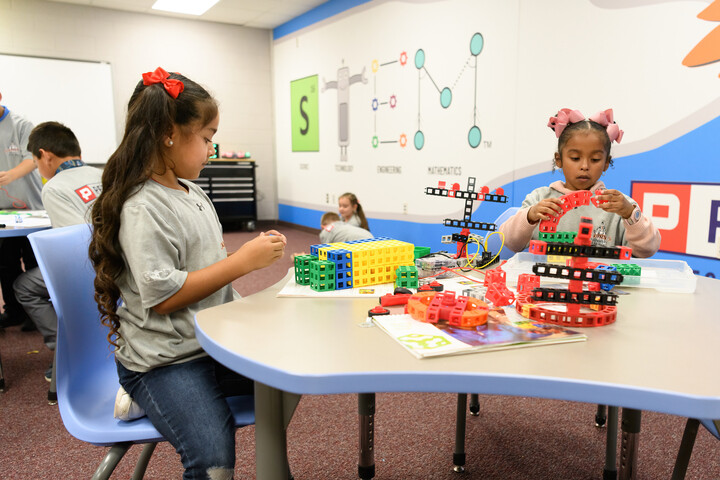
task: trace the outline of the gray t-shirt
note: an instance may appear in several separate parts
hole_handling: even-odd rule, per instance
[[[32,159],[32,154],[27,150],[28,138],[33,128],[32,123],[20,116],[10,111],[6,114],[0,122],[0,171],[6,171],[18,166],[24,159]],[[27,208],[33,210],[43,209],[41,197],[42,182],[39,173],[35,170],[3,187],[6,190],[0,190],[0,209],[16,209]]]
[[[346,222],[341,216],[341,218],[340,222],[345,223],[343,224],[359,227],[361,227],[361,220],[358,214],[354,213]]]
[[[42,201],[49,216],[52,226],[56,228],[83,223],[90,223],[89,212],[90,208],[102,190],[102,171],[98,168],[87,166],[81,166],[60,171],[43,186],[42,193]]]
[[[152,308],[179,291],[190,272],[202,269],[227,257],[220,223],[212,203],[200,187],[191,182],[183,182],[190,192],[171,189],[149,179],[122,207],[119,240],[126,266],[117,283],[121,291],[123,304],[118,310],[120,321],[118,348],[116,358],[128,369],[139,372],[145,372],[164,365],[182,363],[206,355],[195,338],[194,317],[198,311],[240,298],[230,284],[198,302],[167,315],[158,314]]]
[[[324,243],[345,242],[349,241],[366,239],[370,239],[374,238],[370,232],[362,228],[345,223],[341,221],[338,221],[331,224],[329,227],[321,229],[319,236],[321,242]]]

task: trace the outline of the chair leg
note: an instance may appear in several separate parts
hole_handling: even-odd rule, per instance
[[[453,456],[453,470],[459,473],[464,472],[466,460],[465,447],[466,420],[467,394],[459,393],[457,401],[456,426],[455,445]]]
[[[673,480],[680,480],[684,479],[694,445],[700,422],[696,419],[688,418],[686,424],[678,454],[671,478]]]
[[[477,394],[471,394],[470,397],[470,403],[469,407],[470,413],[473,416],[479,416],[479,395]]]
[[[47,396],[48,404],[51,405],[56,405],[57,403],[56,377],[56,359],[54,355],[52,368],[51,381]]]
[[[5,381],[3,371],[1,357],[0,360],[0,392],[4,392],[5,390]]]
[[[603,480],[617,480],[617,444],[618,422],[618,407],[612,406],[607,407],[607,421],[606,444],[606,454],[605,465],[603,473]]]
[[[606,414],[606,405],[598,404],[597,413],[596,411],[595,420],[595,426],[598,427],[603,427],[605,424],[607,419]]]
[[[140,456],[137,462],[133,473],[132,480],[142,480],[146,471],[148,465],[151,457],[158,443],[152,442],[154,443],[148,443],[144,445]]]
[[[105,456],[92,477],[92,480],[108,480],[119,462],[121,460],[132,444],[131,442],[125,442],[114,445]]]

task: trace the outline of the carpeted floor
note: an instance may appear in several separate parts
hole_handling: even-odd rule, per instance
[[[604,460],[605,430],[594,427],[595,405],[518,397],[480,396],[480,416],[467,419],[467,471],[461,475],[452,471],[456,396],[449,394],[403,394],[377,394],[376,433],[376,476],[377,480],[436,479],[440,480],[501,479],[601,479]],[[75,440],[65,430],[56,407],[46,403],[47,385],[42,375],[51,360],[51,353],[44,346],[38,332],[23,332],[16,326],[0,332],[0,352],[8,389],[0,397],[0,479],[89,479],[107,450]],[[288,432],[288,453],[295,480],[357,479],[358,422],[356,397],[352,395],[303,396]],[[637,479],[653,480],[669,478],[686,419],[644,411]],[[288,256],[262,272],[255,272],[233,283],[240,294],[247,295],[273,284],[284,276],[291,264],[290,254],[307,251],[309,246],[319,241],[316,234],[293,228],[260,224],[258,228],[276,228],[288,236]],[[701,428],[686,479],[720,479],[720,443]],[[182,472],[179,457],[166,442],[157,448],[145,478],[152,479],[181,478]],[[254,426],[237,431],[237,456],[236,479],[254,479]],[[135,445],[121,463],[113,478],[129,478],[141,447]],[[232,251],[259,232],[231,232],[226,234],[227,248]]]

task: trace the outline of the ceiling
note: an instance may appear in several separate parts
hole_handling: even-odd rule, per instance
[[[55,2],[90,6],[95,7],[173,17],[225,23],[257,28],[272,29],[302,14],[327,1],[328,0],[220,0],[204,14],[200,16],[195,16],[158,11],[151,8],[156,0],[49,0]]]

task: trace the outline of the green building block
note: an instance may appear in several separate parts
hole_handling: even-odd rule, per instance
[[[319,258],[317,256],[309,255],[300,255],[295,257],[294,262],[295,282],[300,285],[310,285],[310,263],[312,260],[316,260]]]
[[[323,260],[312,260],[310,263],[310,288],[316,291],[330,291],[335,290],[336,283],[335,280],[335,263]]]
[[[543,241],[549,242],[564,243],[573,243],[576,236],[577,236],[577,232],[559,231],[561,232],[543,232],[539,233],[539,239]]]
[[[641,267],[636,264],[613,264],[617,272],[623,275],[623,285],[636,285],[640,283],[641,275]]]
[[[417,259],[425,256],[430,254],[431,252],[431,248],[429,247],[415,246],[414,249],[414,259]]]
[[[395,287],[412,288],[418,288],[418,272],[417,267],[413,266],[399,266],[396,270],[396,274]]]

